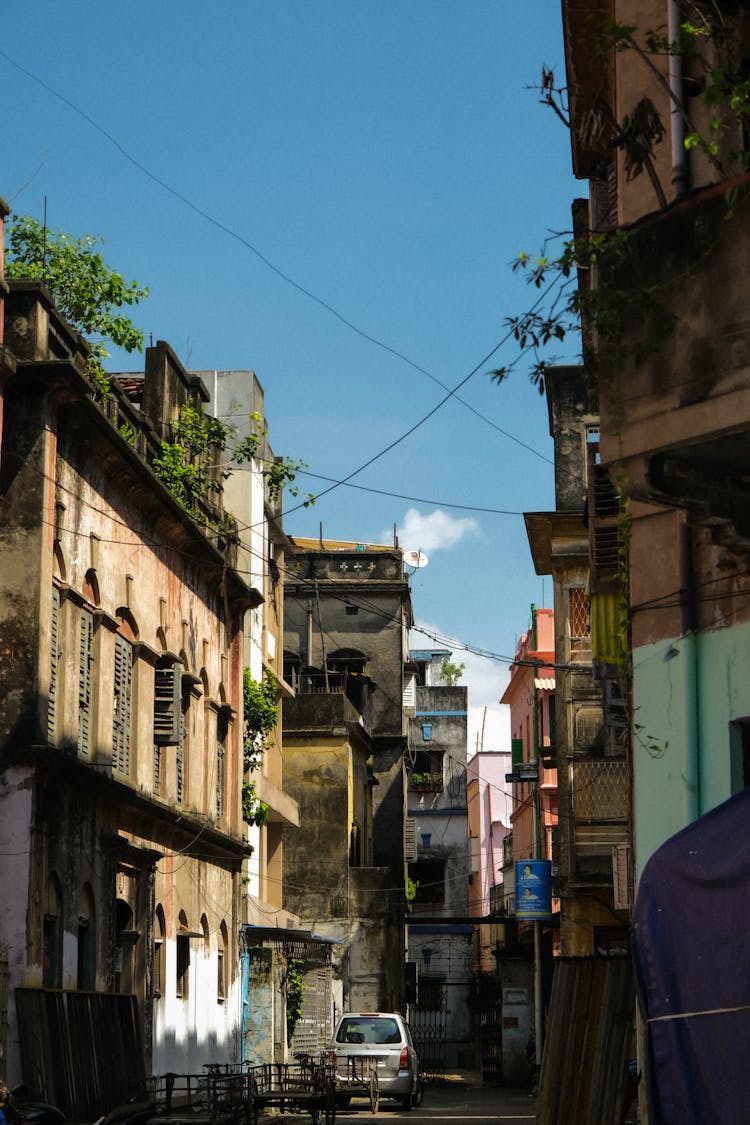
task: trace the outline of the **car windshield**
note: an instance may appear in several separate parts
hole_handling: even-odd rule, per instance
[[[397,1044],[401,1042],[401,1034],[396,1020],[389,1018],[374,1018],[353,1017],[343,1019],[337,1031],[336,1041],[340,1043],[361,1044]]]

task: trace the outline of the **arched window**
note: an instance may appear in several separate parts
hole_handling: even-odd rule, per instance
[[[178,999],[186,1000],[188,996],[190,960],[190,932],[187,917],[184,910],[180,910],[178,918],[178,927],[176,935],[176,964],[175,993]]]
[[[206,914],[202,913],[200,922],[203,938],[203,953],[207,959],[210,955],[210,929]]]
[[[165,937],[166,929],[164,912],[160,903],[156,908],[154,920],[153,953],[153,991],[155,999],[163,996],[165,980]]]
[[[98,607],[100,604],[100,594],[98,581],[95,569],[89,569],[85,575],[82,590],[83,595],[87,602],[92,605]]]
[[[224,812],[225,802],[226,756],[228,751],[229,725],[231,709],[225,705],[219,709],[216,719],[217,724],[215,769],[216,777],[216,818],[221,818]]]
[[[226,924],[223,920],[218,930],[217,943],[217,999],[220,1003],[224,1001],[226,997],[226,969],[228,945],[228,932]]]
[[[50,989],[58,989],[62,987],[62,893],[60,879],[53,873],[48,877],[45,896],[43,920],[43,987]]]
[[[138,629],[134,617],[126,607],[120,607],[115,611],[119,626],[115,639],[113,689],[112,760],[113,770],[125,776],[129,776],[130,770],[131,716],[133,663],[133,642],[137,639]]]
[[[91,991],[95,989],[96,970],[95,963],[95,913],[93,892],[91,887],[87,882],[79,893],[77,908],[77,990],[82,991]]]
[[[136,936],[133,925],[133,911],[129,903],[124,898],[117,898],[115,905],[115,992],[127,994],[133,990],[133,972],[132,965],[134,940]]]

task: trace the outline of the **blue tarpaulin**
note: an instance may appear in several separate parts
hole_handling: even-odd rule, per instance
[[[650,1125],[726,1125],[750,1121],[750,790],[744,790],[669,839],[649,860],[639,885],[633,928],[633,951],[639,1001],[645,1024],[646,1069]]]

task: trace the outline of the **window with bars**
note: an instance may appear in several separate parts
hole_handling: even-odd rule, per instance
[[[216,768],[216,814],[219,819],[222,815],[224,810],[225,796],[225,757],[229,734],[229,720],[227,708],[223,708],[219,711],[217,719]]]
[[[130,770],[131,707],[132,697],[132,672],[133,652],[131,644],[118,634],[115,638],[114,669],[112,758],[113,769],[120,774],[128,775]]]
[[[579,586],[569,588],[568,595],[569,606],[568,615],[570,626],[570,634],[573,639],[588,637],[590,632],[589,615],[589,601],[586,595],[585,587]]]
[[[57,703],[60,653],[59,641],[60,619],[60,593],[58,587],[52,587],[52,593],[50,627],[50,664],[49,687],[47,721],[47,731],[49,744],[55,744],[57,740]]]
[[[93,617],[89,611],[81,610],[79,634],[78,702],[78,726],[77,745],[79,753],[87,758],[90,753],[92,709]]]
[[[217,999],[220,1004],[226,999],[226,952],[228,944],[228,931],[225,922],[222,921],[218,933],[217,964]]]

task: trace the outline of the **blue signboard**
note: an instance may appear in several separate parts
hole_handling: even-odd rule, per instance
[[[516,917],[520,920],[550,920],[552,912],[551,879],[551,863],[547,860],[536,860],[528,859],[515,862],[515,889]]]

